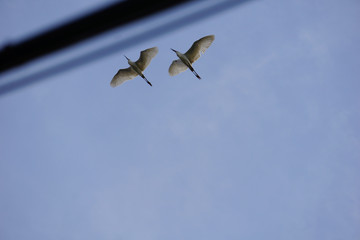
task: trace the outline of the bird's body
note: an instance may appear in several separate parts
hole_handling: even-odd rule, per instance
[[[130,59],[125,56],[128,61],[129,66],[131,67],[124,69],[120,69],[113,78],[110,84],[113,88],[114,87],[118,86],[128,80],[130,80],[134,78],[139,75],[151,86],[153,85],[147,80],[148,79],[144,76],[143,72],[150,63],[153,57],[155,57],[158,52],[158,48],[157,47],[153,47],[145,50],[141,52],[139,59],[135,62],[131,61]]]
[[[181,53],[177,51],[172,49],[183,63],[188,67],[191,66],[191,62],[190,61],[186,56],[186,55]]]
[[[128,63],[133,70],[144,79],[146,80],[149,85],[150,83],[150,86],[152,86],[151,84],[146,78],[142,72],[142,71],[138,65],[137,66],[136,62],[132,62],[129,58],[128,60]]]
[[[132,67],[134,71],[136,71],[138,75],[141,75],[142,73],[141,69],[136,65],[136,62],[134,62],[129,59],[128,60],[128,64]]]
[[[191,70],[198,79],[202,78],[197,74],[192,66],[192,62],[193,63],[199,58],[201,54],[205,52],[206,50],[211,44],[214,41],[215,37],[214,35],[210,35],[202,38],[194,42],[189,50],[184,54],[173,49],[172,49],[180,59],[173,61],[169,68],[169,74],[172,76],[176,75],[184,71],[188,68]]]

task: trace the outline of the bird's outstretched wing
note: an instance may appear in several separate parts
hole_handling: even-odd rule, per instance
[[[113,78],[110,84],[111,87],[116,87],[128,80],[130,80],[137,76],[138,74],[130,67],[125,69],[120,69]]]
[[[146,68],[150,63],[152,59],[152,58],[156,56],[158,52],[158,48],[156,47],[152,47],[154,48],[151,48],[141,51],[139,59],[136,62],[137,66],[139,67],[141,71],[144,71]]]
[[[185,54],[191,63],[195,62],[200,56],[201,54],[205,52],[207,48],[211,45],[215,38],[215,36],[213,35],[208,35],[194,42],[191,47]]]
[[[179,58],[178,60],[174,60],[170,66],[169,69],[169,74],[172,76],[174,76],[184,71],[188,68]]]

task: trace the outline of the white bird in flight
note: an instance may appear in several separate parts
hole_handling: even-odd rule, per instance
[[[207,48],[211,45],[215,38],[215,36],[213,35],[208,35],[194,42],[189,50],[184,54],[181,53],[173,49],[170,49],[175,52],[179,59],[173,61],[169,68],[169,74],[172,76],[176,75],[184,71],[188,68],[191,70],[198,79],[202,78],[197,74],[192,66],[192,62],[193,64],[198,58],[199,60],[200,55],[205,52]]]
[[[139,75],[151,86],[153,85],[147,80],[147,79],[142,72],[143,72],[150,63],[153,57],[155,57],[158,52],[158,47],[154,47],[141,51],[139,59],[136,62],[132,62],[129,58],[125,57],[128,61],[129,67],[125,69],[120,69],[113,78],[110,84],[112,88],[113,87],[116,87],[128,80],[130,80],[134,78]]]

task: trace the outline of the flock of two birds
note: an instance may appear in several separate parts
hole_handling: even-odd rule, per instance
[[[184,54],[173,49],[170,49],[175,52],[179,59],[173,61],[169,68],[169,74],[172,76],[176,75],[184,71],[189,68],[199,80],[201,78],[195,71],[192,65],[200,56],[200,54],[204,53],[214,40],[216,36],[212,35],[208,35],[194,42],[189,50]],[[129,58],[125,57],[128,61],[129,67],[125,69],[120,69],[113,78],[110,84],[112,87],[116,87],[128,80],[132,79],[139,75],[151,86],[153,85],[147,80],[148,79],[144,76],[143,72],[150,63],[153,57],[155,57],[158,52],[158,47],[154,47],[145,50],[141,52],[139,59],[135,62],[131,61]]]

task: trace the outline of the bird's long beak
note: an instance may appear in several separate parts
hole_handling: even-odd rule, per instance
[[[124,55],[125,58],[129,61],[131,59],[128,58]]]
[[[171,50],[175,52],[176,54],[176,50],[175,50],[171,48]]]

